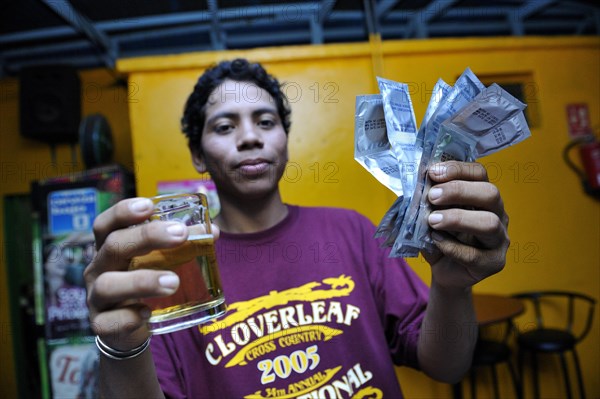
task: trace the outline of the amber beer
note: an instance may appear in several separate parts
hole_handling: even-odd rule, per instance
[[[153,311],[149,320],[149,330],[155,334],[168,333],[197,325],[217,317],[225,313],[226,309],[214,248],[214,239],[211,228],[206,197],[202,194],[180,194],[154,197],[155,210],[150,220],[179,221],[187,225],[189,233],[188,240],[178,247],[153,251],[145,255],[133,258],[130,264],[129,270],[143,269],[168,270],[175,272],[179,276],[180,284],[176,292],[168,297],[147,298],[143,300]]]

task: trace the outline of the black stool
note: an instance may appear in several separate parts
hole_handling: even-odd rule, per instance
[[[572,353],[579,389],[579,398],[585,398],[585,393],[582,374],[576,349],[576,345],[585,338],[591,328],[596,300],[586,295],[580,293],[564,291],[543,291],[517,294],[513,297],[532,302],[536,321],[535,329],[518,334],[517,340],[519,348],[519,373],[521,384],[521,395],[524,381],[523,374],[523,362],[525,353],[531,353],[533,379],[534,397],[539,399],[540,395],[538,378],[537,353],[555,353],[559,355],[562,370],[565,381],[567,399],[572,397],[570,382],[565,355],[566,351]],[[565,327],[561,329],[544,327],[542,304],[552,304],[555,308],[558,302],[567,307],[565,316],[566,322]],[[574,333],[573,328],[575,316],[575,309],[577,305],[584,306],[588,309],[586,322],[580,332]]]
[[[512,364],[512,352],[508,340],[513,330],[512,321],[508,320],[505,324],[504,334],[502,340],[494,340],[482,338],[478,339],[474,352],[471,368],[469,374],[471,398],[475,399],[477,395],[477,374],[483,368],[489,368],[491,372],[494,396],[497,399],[501,398],[499,390],[497,371],[497,366],[503,363],[507,364],[513,384],[515,394],[519,397],[521,391],[515,370]],[[454,386],[454,398],[462,397],[462,390],[460,382]]]

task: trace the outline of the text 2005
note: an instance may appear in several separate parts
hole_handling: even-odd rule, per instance
[[[318,348],[316,344],[303,350],[299,350],[292,352],[289,356],[283,355],[278,356],[273,359],[268,359],[260,361],[257,365],[258,369],[262,371],[261,382],[263,385],[275,381],[276,377],[284,379],[290,376],[293,371],[299,374],[303,373],[307,370],[313,370],[320,363],[320,357],[317,352]]]

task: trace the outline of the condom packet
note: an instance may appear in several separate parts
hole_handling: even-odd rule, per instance
[[[383,78],[377,77],[378,84],[383,103],[388,140],[398,163],[403,193],[403,198],[396,200],[390,211],[385,214],[376,231],[375,237],[384,237],[383,246],[391,246],[393,242],[392,231],[398,222],[399,209],[407,193],[413,190],[412,185],[418,164],[416,157],[421,152],[416,150],[415,145],[417,130],[416,120],[407,85]]]
[[[479,158],[496,152],[506,147],[514,145],[530,137],[531,133],[528,126],[527,121],[523,112],[519,112],[501,124],[493,128],[484,136],[479,139],[476,146],[476,157]]]
[[[361,95],[356,97],[355,110],[355,145],[354,158],[382,184],[399,196],[403,196],[403,191],[399,165],[388,139],[382,96],[376,93],[375,95]]]
[[[412,177],[416,172],[417,165],[415,144],[417,132],[417,126],[412,104],[408,89],[408,85],[379,77],[377,77],[378,84],[382,98],[388,139],[393,151],[400,166],[400,174],[402,179],[403,193],[412,190]]]
[[[424,137],[425,133],[425,129],[432,117],[444,100],[449,92],[453,88],[442,79],[438,79],[434,87],[422,121],[417,134],[417,139],[415,145],[419,151],[417,158],[418,160],[417,165],[419,165],[423,149],[423,140],[418,139],[420,137]],[[418,175],[415,172],[414,176],[413,191],[416,184],[416,179]],[[412,198],[412,191],[411,196]]]
[[[436,163],[452,160],[468,162],[473,162],[475,159],[474,155],[477,142],[473,136],[449,129],[444,123],[440,129],[437,142],[434,146],[433,154],[430,159],[430,166]],[[404,249],[397,248],[395,243],[392,251],[398,251],[402,253],[412,253],[416,248],[429,252],[433,252],[434,246],[428,221],[429,214],[431,213],[431,206],[427,198],[427,194],[432,186],[432,182],[427,176],[424,186],[423,195],[419,204],[419,212],[415,223],[414,240]]]
[[[416,183],[416,168],[411,168],[408,173],[403,176],[403,198],[397,199],[388,210],[382,219],[376,231],[375,237],[384,237],[383,246],[392,247],[400,231],[404,218],[407,209],[413,194]],[[423,129],[451,87],[440,78],[434,86],[430,99],[419,130]],[[415,144],[414,165],[418,165],[422,154],[422,148]],[[418,249],[413,253],[413,257],[418,255]]]
[[[417,136],[422,133],[433,115],[440,105],[452,87],[439,78],[434,87]],[[398,213],[398,217],[397,224],[393,231],[393,239],[395,240],[400,232],[402,224],[416,187],[418,174],[414,172],[411,176],[413,180],[408,184],[409,188],[404,190],[404,197]],[[418,141],[415,146],[417,151],[415,159],[417,165],[419,165],[423,153],[422,142]],[[413,251],[415,257],[418,251]]]
[[[525,139],[531,134],[526,122],[523,112],[525,105],[495,83],[481,92],[477,97],[457,114],[443,123],[432,153],[428,167],[436,163],[451,160],[471,162],[485,155],[491,154]],[[424,194],[420,200],[415,236],[420,248],[427,252],[433,251],[435,247],[428,222],[428,217],[432,210],[431,205]],[[428,177],[425,182],[424,193],[428,193],[432,183]],[[410,249],[414,248],[411,244]]]
[[[392,248],[391,255],[395,257],[401,256],[406,257],[414,256],[415,249],[422,248],[415,234],[419,212],[427,178],[427,168],[430,163],[434,145],[436,143],[441,124],[446,120],[450,118],[471,102],[485,87],[470,69],[466,68],[454,85],[441,100],[439,105],[433,113],[423,129],[420,129],[416,142],[416,146],[422,146],[423,152],[420,160],[414,192],[408,205],[400,231]]]

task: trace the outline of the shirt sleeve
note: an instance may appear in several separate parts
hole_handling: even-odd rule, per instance
[[[381,240],[374,239],[375,227],[368,221],[369,225],[365,230],[365,254],[368,258],[364,261],[369,265],[374,294],[384,329],[391,356],[395,364],[419,369],[417,353],[417,348],[420,329],[427,305],[429,292],[429,288],[402,258],[389,258],[390,248],[381,249]]]
[[[180,399],[187,398],[187,395],[185,394],[180,361],[176,352],[174,343],[170,334],[152,336],[151,347],[157,375],[160,386],[166,398],[173,399]]]

